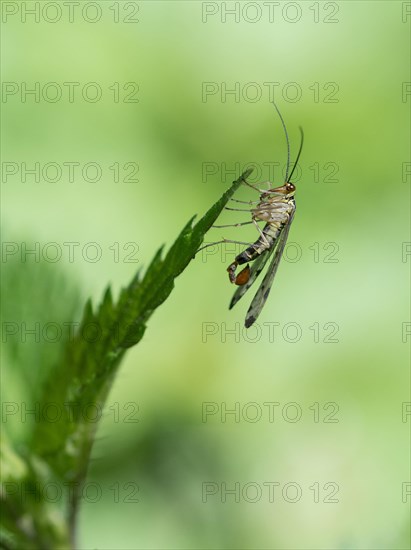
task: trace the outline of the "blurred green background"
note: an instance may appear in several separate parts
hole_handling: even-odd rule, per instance
[[[298,125],[304,128],[306,139],[297,186],[297,209],[287,251],[265,308],[254,329],[242,329],[253,290],[231,312],[227,308],[233,291],[225,270],[236,248],[212,248],[197,257],[178,280],[172,295],[150,320],[143,342],[127,354],[111,393],[99,430],[88,481],[101,486],[101,499],[84,498],[80,519],[79,548],[142,548],[402,549],[410,547],[409,500],[402,495],[409,478],[410,419],[401,415],[409,400],[409,337],[404,336],[409,322],[409,256],[402,257],[409,237],[409,126],[410,100],[405,83],[409,81],[409,20],[403,2],[155,2],[86,2],[73,10],[72,21],[66,3],[39,2],[39,17],[23,13],[35,3],[3,2],[2,55],[2,156],[3,242],[17,244],[17,254],[3,256],[3,322],[65,322],[79,319],[81,306],[89,295],[97,305],[108,282],[117,293],[164,243],[170,246],[189,217],[205,212],[249,162],[256,165],[254,181],[280,184],[287,154],[281,124],[269,100],[275,99],[287,123],[294,157],[299,143]],[[61,344],[3,336],[3,401],[27,401],[48,366],[58,359]],[[53,256],[52,242],[62,251],[61,261],[45,261],[42,254],[21,259],[22,242],[32,248],[36,241]],[[209,242],[225,237],[244,241],[256,239],[255,229],[210,230]],[[7,419],[6,430],[15,442],[23,441],[31,425],[18,415]],[[94,263],[80,253],[87,243],[98,243],[102,257]],[[23,164],[48,166],[46,175],[22,177]],[[89,82],[97,83],[102,97],[93,103],[81,94]],[[225,212],[221,224],[248,220],[246,212]],[[86,163],[97,163],[102,177],[93,182],[94,172],[81,173]],[[252,189],[241,189],[236,198],[256,200]],[[71,262],[64,242],[79,242]],[[21,93],[39,83],[39,98]],[[67,82],[79,83],[70,102]],[[79,163],[70,182],[67,162]],[[204,483],[211,483],[214,494],[204,494]],[[224,494],[224,487],[238,489],[238,495]],[[62,98],[52,102],[53,90],[61,90]],[[266,403],[276,403],[274,420]],[[276,482],[273,500],[267,486]],[[238,413],[224,416],[224,406]]]

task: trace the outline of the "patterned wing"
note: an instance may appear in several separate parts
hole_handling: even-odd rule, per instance
[[[278,242],[278,238],[271,249],[267,249],[261,254],[258,257],[251,265],[250,272],[250,277],[247,283],[243,285],[238,287],[233,296],[228,309],[232,309],[235,305],[247,291],[252,285],[256,279],[263,269],[269,258],[272,254]]]
[[[283,228],[277,240],[278,244],[276,248],[275,253],[270,266],[260,286],[251,303],[246,315],[245,324],[246,328],[250,327],[255,322],[259,315],[267,299],[283,253],[293,218],[291,216],[289,221]]]

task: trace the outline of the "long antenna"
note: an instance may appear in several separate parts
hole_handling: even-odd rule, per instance
[[[304,139],[304,135],[302,127],[301,126],[299,127],[301,135],[301,140],[299,150],[293,167],[289,177],[286,181],[291,183],[291,181],[290,181],[293,174],[297,165],[302,150]]]
[[[288,182],[288,173],[290,165],[290,146],[289,139],[285,123],[283,118],[277,106],[274,101],[272,102],[280,118],[285,133],[287,146],[287,160],[286,173],[285,182]]]

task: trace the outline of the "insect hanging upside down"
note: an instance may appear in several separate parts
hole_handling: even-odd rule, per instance
[[[274,104],[281,121],[285,134],[287,146],[287,163],[284,185],[266,190],[258,188],[245,180],[244,183],[260,193],[259,201],[250,202],[231,199],[236,202],[255,206],[248,210],[226,207],[230,210],[251,212],[251,221],[234,224],[212,227],[219,228],[254,224],[259,234],[259,238],[236,257],[227,269],[230,281],[239,286],[230,303],[230,309],[236,304],[252,285],[263,269],[269,258],[273,255],[271,263],[263,280],[248,309],[245,320],[245,327],[250,327],[257,319],[267,299],[283,253],[296,208],[294,196],[296,188],[291,179],[300,157],[303,145],[304,134],[300,126],[301,137],[300,146],[296,159],[290,174],[290,146],[287,130],[282,116],[276,105]],[[241,244],[250,244],[224,239],[220,243],[227,242]],[[244,264],[248,265],[236,274],[237,267]],[[257,222],[266,222],[262,230]],[[249,262],[253,262],[251,268]],[[212,243],[208,246],[219,243]]]

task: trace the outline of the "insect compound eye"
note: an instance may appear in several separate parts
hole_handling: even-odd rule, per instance
[[[294,184],[290,183],[288,183],[287,182],[286,189],[288,193],[291,192],[295,191],[295,187]]]

